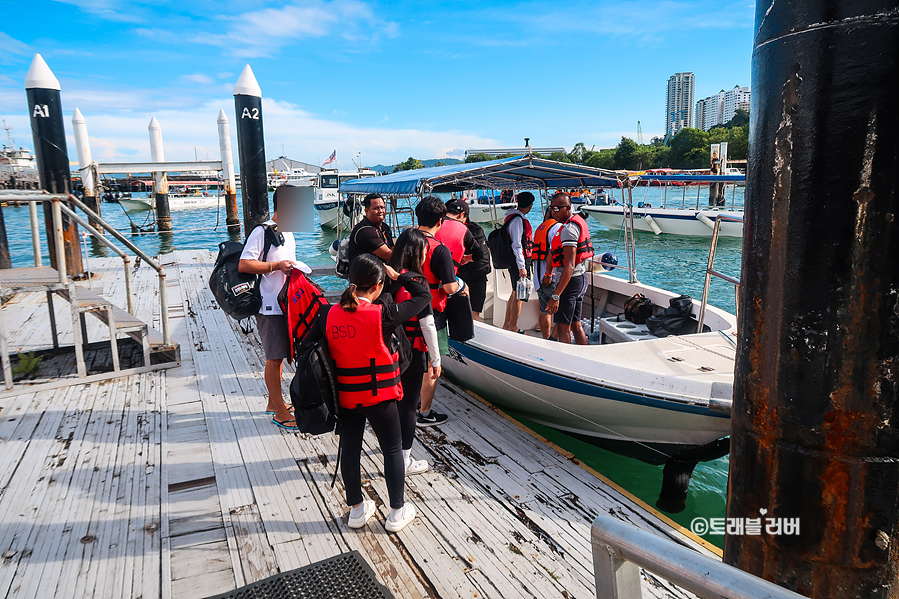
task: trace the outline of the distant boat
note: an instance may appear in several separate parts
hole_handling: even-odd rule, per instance
[[[300,186],[309,186],[313,185],[316,179],[316,174],[310,173],[301,167],[288,170],[274,170],[267,173],[268,187],[272,190],[283,185]]]
[[[218,192],[220,182],[214,181],[172,181],[168,196],[170,210],[181,210],[216,206],[220,203],[221,197]],[[155,208],[155,199],[151,191],[147,197],[136,197],[132,194],[116,199],[127,211],[147,211]]]
[[[363,179],[378,176],[377,172],[370,169],[361,169],[354,171],[339,171],[335,169],[325,169],[316,175],[314,207],[319,217],[322,228],[339,229],[351,229],[362,217],[362,203],[363,194],[351,194],[341,193],[340,188],[342,184],[350,180]]]

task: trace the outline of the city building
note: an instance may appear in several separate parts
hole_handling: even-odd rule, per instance
[[[690,127],[694,120],[693,110],[694,106],[694,97],[695,79],[692,71],[682,73],[676,73],[669,78],[667,89],[666,116],[666,134],[670,136],[675,134],[685,127]]]
[[[694,126],[707,131],[716,126],[724,124],[731,120],[736,113],[737,109],[749,110],[751,92],[749,87],[736,86],[728,91],[721,90],[718,94],[702,99],[696,102]]]

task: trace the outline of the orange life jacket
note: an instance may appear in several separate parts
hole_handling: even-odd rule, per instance
[[[558,223],[553,218],[549,218],[538,226],[534,233],[532,252],[533,259],[539,261],[545,261],[549,253],[549,240],[547,237],[549,230]]]
[[[411,342],[413,349],[423,352],[427,352],[428,348],[423,335],[418,316],[417,315],[404,324],[404,330],[407,337]],[[412,295],[403,286],[396,293],[396,302],[399,303],[411,299]],[[403,273],[407,272],[405,269]]]
[[[504,222],[504,226],[511,243],[511,237],[506,226],[513,218],[520,217],[523,223],[523,229],[521,243],[522,245],[523,255],[526,260],[532,257],[532,240],[533,236],[532,231],[532,227],[528,219],[524,215],[516,213],[506,215]]]
[[[439,312],[444,312],[446,305],[447,295],[445,291],[430,267],[431,259],[434,249],[443,244],[439,241],[430,235],[425,234],[429,245],[423,266],[423,274],[428,281],[432,297],[432,308]]]
[[[450,251],[457,273],[463,256],[465,252],[464,243],[464,238],[468,231],[467,227],[462,223],[451,218],[447,217],[437,232],[434,237],[445,245]]]
[[[587,224],[582,217],[574,214],[568,222],[577,224],[579,228],[579,235],[576,248],[575,265],[579,264],[585,260],[593,256],[593,248],[590,238],[590,233]],[[562,227],[551,240],[550,250],[552,257],[552,267],[560,267],[564,265],[564,252],[561,240]]]
[[[384,343],[382,325],[382,306],[360,300],[358,309],[354,312],[349,312],[335,306],[329,310],[326,325],[328,350],[334,362],[340,406],[349,409],[354,409],[360,406],[370,406],[388,400],[401,398],[403,394],[400,378],[399,352],[390,350]]]

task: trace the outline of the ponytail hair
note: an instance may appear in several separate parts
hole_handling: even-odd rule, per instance
[[[352,260],[348,273],[350,284],[346,290],[341,295],[339,303],[340,308],[348,312],[355,312],[359,306],[359,300],[356,294],[357,290],[367,291],[374,287],[385,278],[386,274],[383,263],[380,258],[368,253],[363,253]]]

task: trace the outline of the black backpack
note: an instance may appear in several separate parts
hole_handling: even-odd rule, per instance
[[[245,244],[237,242],[227,241],[219,244],[219,250],[209,282],[210,288],[216,300],[225,313],[236,320],[242,320],[258,313],[262,303],[259,287],[260,275],[242,273],[237,269]],[[264,247],[262,259],[264,262],[272,245],[279,246],[272,226],[266,225],[259,225],[264,227]]]
[[[645,324],[650,333],[658,337],[665,337],[669,335],[678,335],[689,334],[697,332],[698,321],[692,317],[692,298],[688,295],[682,295],[669,300],[669,307],[659,314],[648,318]],[[703,325],[703,332],[711,331],[708,325]]]
[[[339,434],[339,406],[334,365],[329,353],[325,336],[302,342],[296,347],[296,373],[290,385],[290,395],[294,410],[294,416],[299,432],[317,435],[332,432]]]
[[[500,227],[491,231],[487,238],[487,242],[492,260],[494,269],[509,269],[517,266],[514,253],[512,249],[512,242],[506,226],[516,217],[520,217],[520,215],[516,214]]]
[[[648,318],[652,316],[653,312],[653,306],[651,301],[641,294],[637,293],[626,301],[624,306],[625,310],[624,313],[625,319],[636,324],[645,324]]]

